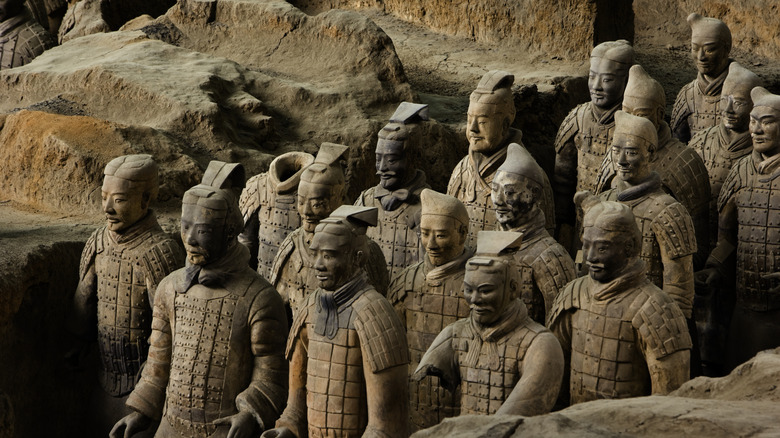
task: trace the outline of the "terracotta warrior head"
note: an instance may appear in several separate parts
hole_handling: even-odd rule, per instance
[[[753,102],[750,94],[752,89],[761,85],[761,81],[759,77],[751,71],[746,69],[736,62],[732,62],[729,66],[729,72],[723,84],[720,105],[723,125],[728,129],[738,132],[745,132],[749,129],[750,113],[753,108]]]
[[[634,63],[634,50],[627,40],[618,40],[605,42],[596,46],[591,53],[588,86],[592,104],[601,109],[608,110],[621,102],[628,78],[629,69]]]
[[[428,120],[428,105],[402,102],[391,117],[389,123],[382,128],[378,134],[378,139],[376,149],[376,173],[380,178],[380,185],[390,191],[401,189],[413,174],[410,159],[415,158],[408,151],[407,142],[413,127],[418,122]]]
[[[729,63],[729,56],[732,45],[732,35],[727,25],[722,21],[714,18],[704,17],[696,13],[692,13],[686,18],[692,30],[691,43],[691,55],[698,72],[709,77],[715,77],[721,74],[727,67]]]
[[[441,266],[459,257],[463,252],[468,230],[469,219],[467,210],[461,201],[457,198],[428,189],[424,189],[421,193],[421,220],[420,225],[421,241],[426,250],[426,256],[433,266]]]
[[[228,249],[237,243],[237,237],[244,225],[238,202],[238,195],[245,182],[244,168],[240,164],[211,161],[207,169],[201,184],[194,186],[185,193],[182,201],[181,236],[189,263],[193,265],[204,265],[220,259]]]
[[[479,152],[485,154],[489,154],[498,150],[506,141],[510,134],[510,127],[514,120],[516,112],[513,95],[511,89],[514,82],[514,75],[503,71],[490,71],[483,76],[475,90],[471,93],[467,116],[467,124],[466,133],[469,144],[470,151]]]
[[[642,238],[630,207],[626,204],[610,201],[603,201],[587,192],[581,192],[574,196],[576,202],[584,211],[582,241],[583,256],[591,278],[601,283],[608,283],[621,275],[627,267],[633,264],[638,259]]]
[[[120,156],[110,161],[105,168],[102,189],[102,204],[109,230],[120,233],[146,216],[150,204],[156,197],[159,189],[158,174],[158,167],[152,156],[143,154]]]
[[[331,143],[323,143],[313,163],[303,171],[298,188],[298,210],[304,231],[312,234],[321,220],[327,217],[339,206],[343,203],[346,187],[346,181],[341,162],[348,150],[347,146]]]
[[[771,93],[763,87],[756,87],[751,91],[751,95],[754,106],[750,114],[750,130],[753,143],[753,149],[761,154],[766,159],[780,153],[780,96]]]
[[[649,165],[652,153],[657,149],[657,131],[655,127],[648,119],[631,115],[622,111],[618,111],[615,116],[615,129],[610,150],[613,166],[618,178],[632,185],[636,185],[646,180],[650,175],[651,170]]]
[[[317,226],[310,248],[315,254],[314,268],[317,272],[317,278],[322,289],[330,291],[336,290],[351,280],[360,272],[365,261],[368,248],[367,227],[376,225],[379,211],[374,207],[368,207],[344,205],[338,208],[328,217],[322,220]]]
[[[660,83],[648,75],[641,65],[636,64],[629,69],[629,79],[624,94],[622,105],[622,110],[627,113],[638,117],[642,117],[651,121],[657,130],[664,118],[666,105],[665,92]]]
[[[16,16],[22,13],[24,9],[25,0],[0,0],[0,22],[4,21],[8,19]]]
[[[478,235],[477,248],[474,256],[467,261],[463,286],[464,295],[471,308],[471,315],[474,321],[484,326],[490,326],[498,322],[512,300],[518,298],[518,294],[520,282],[520,272],[513,255],[521,245],[522,239],[522,233],[505,231],[480,231]]]
[[[491,198],[496,210],[497,220],[503,230],[513,229],[528,223],[536,215],[544,215],[538,206],[544,183],[544,172],[527,150],[518,144],[513,143],[508,146],[507,157],[503,164],[499,167],[491,184]]]

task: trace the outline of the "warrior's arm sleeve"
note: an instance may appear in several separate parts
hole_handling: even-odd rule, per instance
[[[97,318],[97,279],[94,264],[93,262],[86,270],[79,282],[73,300],[73,309],[72,314],[68,319],[68,327],[69,331],[81,339],[89,340],[96,338]]]
[[[663,267],[663,291],[667,293],[678,305],[686,318],[690,319],[692,315],[694,292],[693,261],[693,256],[689,255],[678,258],[670,258],[661,245],[661,255]]]
[[[684,86],[677,95],[673,108],[670,126],[673,136],[684,143],[688,143],[691,138],[690,125],[689,127],[688,118],[692,113],[688,103],[688,91],[691,87],[691,83]]]
[[[128,407],[150,418],[157,419],[161,418],[163,410],[167,385],[169,380],[172,349],[172,334],[169,309],[172,308],[174,292],[171,278],[169,277],[160,283],[158,296],[155,302],[153,310],[152,333],[149,340],[150,344],[147,360],[142,372],[141,379],[126,401]]]
[[[374,373],[368,359],[365,354],[363,367],[366,383],[368,418],[368,423],[363,437],[394,437],[403,438],[408,437],[409,404],[408,364],[399,364]]]
[[[307,436],[307,410],[306,403],[307,393],[306,389],[307,379],[307,366],[308,358],[306,348],[307,330],[304,326],[296,333],[294,329],[289,336],[297,336],[292,342],[289,360],[289,392],[286,407],[280,418],[276,422],[275,427],[286,427],[292,431],[297,437],[303,437]]]
[[[456,387],[461,383],[458,364],[456,362],[456,354],[452,346],[452,339],[454,335],[453,325],[449,325],[437,335],[433,342],[421,359],[417,369],[413,372],[412,379],[419,381],[429,375],[440,377],[440,382],[443,387],[453,393]]]
[[[690,379],[690,349],[682,349],[661,358],[657,357],[658,350],[649,348],[642,337],[639,337],[640,346],[644,353],[649,373],[651,378],[652,390],[652,394],[665,395],[677,389],[684,383]]]
[[[522,359],[521,377],[515,387],[495,414],[520,415],[529,416],[547,413],[552,409],[560,390],[564,371],[564,359],[561,347],[555,336],[546,331],[537,336],[531,344]]]
[[[740,186],[739,179],[739,174],[735,166],[728,175],[718,199],[718,241],[715,248],[714,247],[706,263],[707,267],[721,268],[725,262],[734,260],[730,256],[737,245],[737,234],[738,230],[737,209],[735,198]]]
[[[569,390],[570,365],[571,355],[572,329],[572,311],[566,310],[559,313],[554,307],[551,320],[548,320],[547,326],[556,337],[562,350],[564,371],[556,405],[558,407],[565,407],[569,406],[570,397]],[[562,300],[557,300],[555,304],[559,304]]]
[[[255,298],[249,318],[251,346],[254,362],[251,381],[248,388],[236,396],[236,406],[239,411],[250,413],[264,430],[272,426],[283,410],[288,388],[287,380],[288,372],[288,364],[284,357],[287,328],[286,314],[280,297],[270,286]]]
[[[249,249],[250,253],[249,266],[253,269],[257,270],[259,243],[258,244],[259,234],[259,220],[258,215],[254,214],[247,217],[244,228],[238,237],[238,241]]]

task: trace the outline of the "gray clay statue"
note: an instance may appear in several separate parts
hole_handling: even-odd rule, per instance
[[[556,223],[558,227],[555,237],[573,256],[579,248],[579,230],[573,200],[575,192],[587,190],[595,193],[597,185],[600,166],[610,146],[614,129],[614,115],[620,108],[628,78],[629,69],[634,63],[634,50],[626,40],[602,42],[594,48],[591,54],[588,84],[591,101],[577,106],[566,117],[559,128],[554,145],[556,154],[554,182]]]
[[[700,131],[716,126],[720,123],[720,100],[723,83],[728,73],[728,66],[732,61],[729,57],[732,46],[732,35],[727,25],[723,21],[713,18],[705,17],[693,12],[686,18],[692,30],[691,41],[691,56],[698,72],[697,78],[683,87],[677,95],[672,112],[670,126],[674,136],[685,143]]]
[[[0,39],[0,71],[24,65],[28,63],[48,49],[56,44],[54,39],[32,16],[25,6],[25,0],[3,0],[0,4]]]
[[[427,105],[402,102],[391,118],[389,123],[379,131],[376,149],[376,172],[380,179],[380,184],[363,191],[354,205],[376,207],[379,213],[377,226],[368,229],[367,234],[382,249],[391,280],[407,267],[418,262],[423,254],[419,236],[420,210],[420,192],[428,186],[425,173],[413,167],[415,162],[414,158],[419,155],[408,149],[408,139],[417,121],[428,120]]]
[[[415,371],[422,357],[438,334],[450,324],[469,315],[469,305],[461,294],[466,262],[474,252],[465,247],[469,219],[465,206],[456,198],[426,188],[420,195],[422,205],[420,229],[422,242],[426,252],[424,260],[409,267],[393,280],[388,291],[388,297],[405,327],[410,354],[409,377]],[[419,381],[409,380],[411,428],[415,431],[434,426],[445,418],[459,415],[459,395],[443,390],[436,377]]]
[[[372,207],[342,206],[318,224],[311,244],[319,287],[305,298],[293,324],[287,346],[287,356],[290,362],[289,395],[286,408],[274,429],[264,433],[262,437],[344,437],[349,436],[380,437],[406,437],[408,420],[407,369],[409,359],[404,329],[390,303],[370,285],[362,266],[366,262],[367,246],[366,228],[377,224],[377,209]]]
[[[547,325],[555,333],[563,348],[567,369],[561,393],[561,403],[565,405],[600,399],[615,399],[655,394],[667,394],[689,379],[691,339],[687,329],[685,317],[676,303],[645,276],[645,261],[639,258],[642,236],[629,206],[611,201],[603,202],[594,197],[580,196],[584,212],[582,241],[585,260],[590,274],[570,282],[556,300]]]
[[[519,249],[514,253],[515,259],[521,271],[520,296],[525,304],[532,319],[541,324],[545,323],[547,315],[557,295],[567,283],[576,278],[574,262],[569,254],[545,229],[545,217],[539,206],[544,180],[544,172],[525,149],[516,144],[509,144],[506,161],[499,167],[492,184],[491,198],[497,214],[498,230],[523,232],[523,240]]]
[[[496,225],[495,211],[490,200],[491,184],[497,169],[505,159],[508,145],[513,142],[522,146],[522,132],[511,127],[516,111],[511,87],[514,81],[514,76],[504,71],[490,71],[484,75],[470,96],[467,120],[466,135],[469,142],[469,153],[455,166],[446,193],[461,200],[469,211],[470,223],[467,247],[475,247],[478,232],[482,230],[494,230]],[[545,213],[547,229],[552,231],[554,227],[554,213],[552,188],[545,173],[546,182],[543,188],[541,207]],[[532,156],[536,156],[535,151],[530,151]]]
[[[278,418],[287,394],[287,362],[283,356],[287,323],[281,298],[269,283],[248,266],[250,251],[236,240],[244,225],[238,202],[238,196],[245,180],[242,165],[211,161],[201,183],[186,191],[182,199],[181,235],[187,255],[186,267],[169,274],[160,284],[155,298],[149,359],[143,369],[140,381],[128,398],[127,405],[133,412],[118,422],[111,433],[111,438],[130,437],[147,427],[152,419],[162,420],[154,437],[161,438],[256,436]]]
[[[520,246],[522,234],[517,232],[483,231],[479,233],[477,252],[467,261],[462,293],[471,307],[470,316],[448,325],[436,338],[421,360],[413,378],[421,381],[428,375],[439,376],[441,384],[451,391],[460,385],[461,397],[461,415],[474,414],[489,415],[498,414],[531,416],[546,413],[552,409],[560,388],[564,372],[563,352],[554,335],[542,325],[535,322],[528,316],[526,308],[519,296],[520,272],[511,253]]]

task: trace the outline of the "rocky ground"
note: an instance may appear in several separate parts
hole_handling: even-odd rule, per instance
[[[350,145],[350,196],[373,184],[373,150],[377,132],[402,99],[428,103],[433,120],[420,131],[425,167],[433,187],[443,191],[453,166],[466,152],[464,126],[469,94],[485,71],[497,68],[515,73],[517,117],[514,125],[524,131],[524,141],[551,146],[558,125],[573,106],[587,100],[587,59],[566,47],[588,45],[586,37],[546,23],[544,38],[561,38],[545,48],[514,38],[499,38],[486,20],[468,29],[407,8],[411,2],[348,2],[353,11],[331,11],[328,2],[297,2],[303,11],[282,0],[180,0],[165,15],[138,17],[118,32],[90,34],[120,28],[118,11],[105,9],[106,0],[84,0],[76,16],[65,17],[72,30],[67,43],[48,52],[29,65],[0,74],[0,230],[0,284],[0,370],[15,370],[0,376],[0,389],[10,396],[17,417],[16,436],[56,435],[78,423],[79,401],[92,380],[61,366],[68,339],[64,332],[69,299],[75,287],[80,250],[89,233],[100,223],[99,192],[102,166],[116,154],[153,152],[163,167],[161,198],[156,208],[166,231],[176,234],[181,193],[197,182],[210,159],[243,162],[250,175],[264,170],[274,155],[294,148],[314,152],[324,140]],[[535,436],[553,433],[563,436],[646,436],[685,433],[696,436],[767,436],[778,432],[769,415],[776,411],[778,358],[774,353],[721,380],[696,379],[671,398],[654,397],[626,402],[599,402],[532,419],[471,419],[469,423],[447,422],[431,434],[467,433],[471,436]],[[666,87],[669,111],[678,89],[695,76],[688,54],[684,27],[678,24],[693,7],[717,16],[717,2],[698,0],[652,2],[635,0],[637,60]],[[744,21],[757,11],[776,11],[777,6],[761,0],[731,2],[741,43],[734,49],[734,58],[763,77],[771,91],[780,92],[780,63],[771,19],[761,14],[752,30]],[[577,7],[553,23],[572,21],[588,11]],[[60,412],[49,422],[30,421],[40,412]],[[0,411],[0,437],[7,417]],[[492,11],[493,25],[504,19]],[[612,420],[627,417],[625,424]]]

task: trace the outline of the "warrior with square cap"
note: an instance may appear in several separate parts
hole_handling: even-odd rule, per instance
[[[48,49],[54,47],[56,43],[52,35],[43,28],[33,17],[25,6],[25,0],[3,0],[0,4],[0,71],[22,66],[28,63]]]
[[[419,237],[420,211],[420,192],[428,186],[425,173],[412,167],[418,153],[410,150],[407,140],[418,122],[428,120],[428,105],[402,102],[392,116],[389,123],[379,131],[376,149],[376,169],[381,183],[362,192],[354,205],[376,207],[379,213],[378,224],[367,231],[368,237],[375,241],[383,251],[391,280],[408,266],[418,262],[423,253]]]
[[[736,301],[728,337],[726,365],[728,370],[749,359],[759,351],[780,346],[780,245],[780,97],[761,87],[756,87],[750,92],[754,107],[750,114],[750,129],[753,145],[753,152],[736,162],[725,180],[718,199],[719,219],[719,242],[707,261],[707,268],[697,274],[697,280],[709,286],[720,284],[730,263],[736,263]]]
[[[549,412],[552,408],[559,391],[564,371],[561,347],[552,333],[529,317],[525,306],[518,296],[520,276],[512,254],[521,246],[522,232],[484,231],[479,233],[478,245],[475,255],[467,261],[462,293],[471,307],[470,316],[449,325],[437,336],[417,367],[413,378],[420,381],[427,375],[439,376],[441,384],[451,392],[460,385],[461,397],[461,414],[477,414],[488,415],[499,414],[532,416]]]
[[[250,249],[250,266],[255,267],[264,278],[270,278],[272,264],[281,244],[289,233],[302,226],[297,209],[297,191],[302,171],[314,161],[314,156],[304,152],[293,151],[280,155],[271,162],[267,172],[256,175],[248,180],[239,201],[245,224],[243,231],[239,236],[239,241]]]
[[[698,73],[697,78],[683,87],[676,97],[671,117],[671,129],[674,136],[685,143],[700,131],[716,126],[721,122],[720,101],[723,83],[728,73],[728,67],[732,61],[729,56],[732,45],[732,35],[727,25],[723,21],[713,18],[705,17],[693,12],[686,18],[692,30],[691,41],[691,56],[695,63]]]
[[[474,252],[465,247],[469,218],[465,206],[456,198],[425,188],[420,195],[422,208],[420,227],[422,243],[426,250],[424,259],[401,272],[389,286],[388,296],[406,329],[407,339],[410,354],[409,377],[416,368],[425,352],[443,328],[459,319],[467,317],[469,313],[469,306],[461,292],[466,262]],[[445,418],[459,415],[459,394],[443,390],[436,376],[418,381],[409,379],[411,428],[415,431],[434,426]]]
[[[314,268],[317,272],[318,288],[307,296],[293,324],[287,346],[287,356],[290,362],[289,397],[286,408],[274,429],[264,433],[263,438],[304,437],[406,437],[408,420],[407,367],[409,360],[404,329],[390,303],[371,286],[362,268],[367,250],[366,228],[377,223],[377,209],[372,207],[341,206],[317,225],[311,248],[315,255]]]
[[[649,169],[659,174],[663,190],[668,193],[685,207],[693,220],[697,245],[697,251],[694,257],[694,264],[697,268],[702,266],[709,252],[708,240],[709,234],[709,219],[707,198],[711,197],[707,170],[701,158],[695,151],[672,136],[668,124],[664,121],[665,104],[665,92],[662,86],[645,72],[641,65],[635,65],[630,68],[628,84],[624,93],[622,108],[624,112],[639,117],[643,117],[651,121],[657,130],[657,142],[651,146],[650,154]],[[617,182],[613,179],[616,173],[612,160],[612,154],[607,154],[601,165],[597,193],[607,190]]]
[[[491,185],[491,198],[497,214],[498,230],[523,232],[523,240],[519,249],[514,253],[515,259],[521,271],[519,295],[525,304],[532,319],[543,324],[555,298],[565,285],[576,277],[574,262],[569,254],[544,228],[545,218],[539,206],[543,181],[543,171],[525,149],[515,144],[510,144],[505,161],[498,169]]]
[[[614,115],[620,108],[628,78],[629,69],[634,63],[634,50],[627,40],[619,40],[601,43],[594,48],[591,54],[588,84],[591,100],[574,108],[563,121],[558,131],[555,141],[555,149],[556,155],[554,181],[555,199],[555,220],[559,227],[555,237],[573,256],[579,248],[578,237],[579,232],[573,200],[576,191],[588,190],[594,192],[597,186],[599,169],[611,144],[615,124]]]
[[[691,342],[684,316],[674,301],[645,276],[645,262],[639,258],[642,236],[630,208],[626,204],[600,200],[594,196],[578,194],[575,201],[581,204],[584,211],[582,240],[585,260],[590,275],[573,280],[557,298],[547,324],[559,340],[564,352],[566,371],[560,399],[565,405],[605,398],[623,398],[654,394],[667,394],[688,380]]]
[[[287,363],[284,359],[284,336],[288,332],[281,299],[271,285],[248,266],[249,250],[236,240],[244,225],[237,199],[245,179],[242,165],[211,161],[201,183],[184,193],[182,203],[181,234],[187,254],[187,266],[172,273],[160,283],[154,306],[154,317],[149,356],[140,381],[127,400],[127,406],[135,411],[117,423],[111,433],[112,438],[129,437],[148,427],[151,419],[162,419],[155,436],[159,438],[215,438],[256,436],[258,432],[270,427],[279,415],[287,392]]]
[[[184,265],[184,254],[179,245],[162,230],[153,211],[149,207],[159,190],[158,167],[151,155],[128,155],[113,159],[105,166],[102,190],[103,204],[107,225],[96,230],[87,241],[81,257],[79,282],[74,298],[74,307],[69,329],[84,342],[74,350],[71,359],[78,358],[88,342],[97,338],[101,362],[100,384],[108,396],[94,402],[99,412],[96,427],[103,436],[119,418],[127,413],[124,407],[124,397],[132,391],[149,349],[149,337],[152,331],[152,306],[158,284],[166,275]]]
[[[301,217],[302,226],[290,233],[282,243],[272,265],[270,280],[282,297],[291,312],[291,318],[294,319],[307,295],[317,288],[317,271],[313,267],[315,255],[310,247],[317,225],[343,203],[346,183],[344,172],[340,161],[348,150],[347,146],[330,143],[323,143],[313,163],[303,170],[298,187],[298,212]],[[369,283],[384,295],[389,281],[385,260],[381,249],[376,243],[369,239],[364,268],[368,275]]]
[[[516,111],[511,87],[514,81],[514,76],[504,71],[490,71],[483,76],[470,98],[467,120],[466,134],[469,141],[469,153],[456,166],[451,176],[446,193],[456,197],[462,201],[469,212],[470,222],[468,239],[466,245],[472,248],[476,243],[477,233],[482,230],[491,230],[495,228],[496,221],[495,212],[490,202],[490,185],[497,169],[506,157],[507,147],[511,142],[522,146],[522,132],[511,127]],[[546,228],[551,231],[554,229],[554,209],[552,188],[545,173],[545,182],[543,186],[541,206],[546,218]],[[546,151],[541,149],[528,151],[538,161],[544,161]]]

